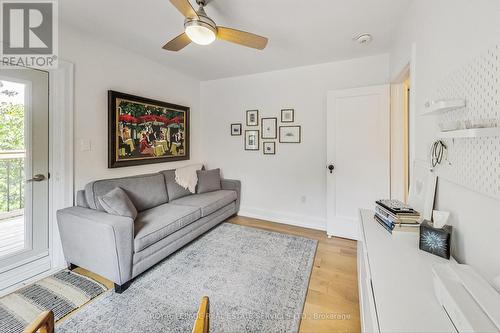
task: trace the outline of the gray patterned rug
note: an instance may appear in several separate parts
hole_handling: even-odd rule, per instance
[[[207,295],[210,299],[210,332],[294,332],[298,330],[316,249],[317,242],[313,240],[231,224],[224,223],[182,249],[137,278],[123,294],[108,292],[57,326],[57,333],[92,332],[191,332],[201,297]]]

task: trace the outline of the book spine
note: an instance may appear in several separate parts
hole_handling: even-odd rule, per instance
[[[376,213],[375,216],[377,218],[389,228],[392,230],[394,229],[395,225],[394,223],[387,219],[382,216],[381,216]]]
[[[377,222],[386,230],[390,233],[392,234],[392,228],[388,226],[384,221],[383,223],[383,220],[376,215],[374,217]]]
[[[376,212],[377,213],[381,216],[385,217],[386,219],[390,219],[392,222],[396,222],[397,221],[397,217],[393,214],[388,211],[381,206],[377,205],[375,208]]]

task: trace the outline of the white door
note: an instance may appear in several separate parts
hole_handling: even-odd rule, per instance
[[[49,138],[48,134],[49,114],[49,75],[44,71],[13,67],[0,69],[0,233],[0,292],[4,289],[49,269],[50,269],[49,251],[48,202],[49,195],[48,174]]]
[[[364,208],[374,209],[376,199],[389,198],[390,194],[390,132],[389,85],[376,86],[334,91],[328,92],[327,109],[327,160],[329,169],[327,168],[327,235],[354,239],[358,239],[358,231],[359,209]]]

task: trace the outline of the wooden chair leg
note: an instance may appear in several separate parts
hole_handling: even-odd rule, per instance
[[[39,330],[40,333],[54,333],[54,315],[52,311],[44,311],[30,324],[23,330],[23,333],[35,333]]]
[[[199,309],[196,320],[193,327],[192,333],[208,333],[209,331],[209,298],[206,296],[204,296],[201,301]]]

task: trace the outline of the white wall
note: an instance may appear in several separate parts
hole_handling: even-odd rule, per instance
[[[411,43],[416,43],[416,71],[412,73],[414,77],[414,92],[416,109],[411,112],[421,113],[425,104],[442,81],[453,71],[458,69],[478,56],[500,41],[500,2],[496,0],[419,0],[414,2],[407,15],[402,21],[391,54],[391,77],[395,77],[411,59]],[[500,274],[500,262],[497,257],[500,250],[500,225],[496,211],[500,206],[500,202],[440,178],[438,182],[436,208],[452,212],[451,221],[454,227],[453,252],[459,261],[473,265],[485,276],[490,279]],[[415,116],[415,158],[426,160],[429,147],[435,138],[434,134],[438,130],[435,119]]]
[[[199,160],[200,149],[199,122],[199,81],[188,77],[126,50],[112,46],[108,43],[96,41],[94,37],[89,36],[64,25],[59,28],[60,38],[60,58],[74,63],[75,72],[74,113],[74,133],[75,143],[74,160],[75,190],[81,189],[87,182],[98,179],[124,176],[157,171],[176,167]],[[191,161],[174,162],[112,169],[107,169],[107,93],[109,89],[191,107]],[[91,151],[81,151],[80,140],[91,140]]]
[[[297,68],[205,82],[201,84],[202,126],[202,157],[209,168],[220,167],[225,177],[240,179],[242,183],[242,201],[241,214],[319,229],[325,229],[326,164],[326,92],[332,90],[382,84],[388,82],[388,55],[371,57]],[[244,136],[230,137],[230,123],[243,123],[243,130],[252,128],[245,126],[245,111],[251,109],[259,109],[259,117],[277,117],[279,122],[281,108],[295,108],[295,125],[302,125],[302,144],[280,144],[276,139],[276,156],[263,155],[261,142],[260,151],[244,151]]]

